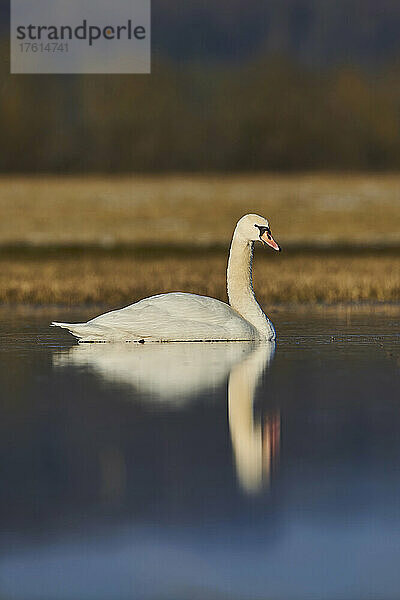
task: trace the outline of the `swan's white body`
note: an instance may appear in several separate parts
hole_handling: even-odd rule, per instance
[[[230,305],[213,298],[192,294],[177,292],[158,295],[147,298],[124,308],[103,314],[85,323],[72,324],[55,322],[51,324],[67,329],[82,342],[112,342],[116,341],[139,342],[206,341],[241,341],[262,339],[267,340],[275,340],[275,329],[257,302],[252,285],[252,259],[254,242],[260,239],[276,249],[280,248],[270,236],[268,221],[257,215],[245,215],[238,223],[235,229],[230,250],[227,273],[228,294]],[[265,229],[268,233],[262,233]]]
[[[228,305],[218,300],[193,294],[176,292],[149,297],[127,307],[107,313],[81,324],[56,324],[66,328],[82,341],[139,341],[152,342],[185,341],[250,340],[258,337],[255,328]]]

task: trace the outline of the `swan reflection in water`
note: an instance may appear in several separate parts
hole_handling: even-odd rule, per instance
[[[243,490],[248,493],[257,493],[269,483],[272,470],[278,460],[280,440],[280,415],[274,411],[257,418],[254,412],[254,399],[257,386],[272,360],[275,349],[275,342],[220,342],[203,344],[194,342],[140,345],[123,343],[107,344],[81,344],[53,355],[53,362],[56,367],[71,366],[91,371],[106,382],[127,386],[141,394],[143,401],[164,403],[164,407],[179,407],[193,400],[196,396],[223,386],[228,378],[228,417],[231,440],[238,481]]]

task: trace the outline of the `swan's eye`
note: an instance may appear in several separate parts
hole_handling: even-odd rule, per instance
[[[262,236],[266,231],[269,235],[270,233],[270,231],[268,227],[255,224],[255,227],[259,229],[260,233],[260,236]]]
[[[272,239],[270,228],[266,226],[262,226],[255,224],[255,227],[259,229],[260,233],[259,234],[260,239],[266,232],[268,239]]]

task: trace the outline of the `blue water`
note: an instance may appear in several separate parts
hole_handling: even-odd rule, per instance
[[[48,322],[61,315],[56,311],[0,312],[0,600],[187,600],[269,600],[398,599],[400,595],[400,363],[399,310],[386,311],[277,311],[272,317],[279,335],[276,345],[247,343],[135,345],[131,344],[76,345],[65,331],[48,328]],[[72,312],[62,311],[63,320],[81,320],[94,314],[84,309]]]

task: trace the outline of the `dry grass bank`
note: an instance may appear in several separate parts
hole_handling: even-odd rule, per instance
[[[141,176],[106,178],[0,177],[0,283],[0,303],[61,304],[101,303],[116,307],[150,294],[171,290],[189,291],[225,299],[225,270],[227,249],[236,220],[245,212],[256,212],[269,217],[276,238],[287,251],[280,256],[268,251],[258,251],[255,266],[255,288],[262,303],[329,303],[375,301],[398,302],[400,285],[399,258],[395,252],[360,254],[300,254],[290,251],[290,244],[344,243],[349,244],[400,243],[400,175],[308,175],[169,176]],[[194,250],[191,254],[163,251],[148,253],[105,251],[5,251],[4,245],[21,243],[35,246],[139,244],[185,244]],[[194,248],[222,244],[224,252],[205,252]]]
[[[160,292],[180,290],[213,296],[226,300],[225,279],[226,258],[225,253],[199,252],[188,255],[139,256],[133,253],[76,251],[68,255],[60,251],[53,253],[22,252],[15,255],[0,254],[0,303],[54,304],[75,305],[86,303],[106,304],[117,307]],[[254,280],[257,296],[263,305],[285,303],[398,302],[400,297],[400,280],[399,257],[394,253],[385,253],[379,256],[352,254],[328,255],[298,254],[284,253],[280,255],[260,249],[255,256]]]
[[[229,244],[235,221],[246,212],[256,212],[269,218],[275,235],[283,246],[289,242],[342,242],[349,243],[400,242],[400,175],[308,175],[169,176],[150,176],[79,178],[38,177],[34,178],[0,177],[0,244],[29,243],[37,244],[138,243],[164,244],[174,242],[206,245],[216,243]]]

